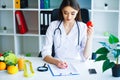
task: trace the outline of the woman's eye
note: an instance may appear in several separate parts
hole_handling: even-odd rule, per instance
[[[71,15],[75,15],[75,13],[71,13]]]
[[[70,15],[74,15],[76,14],[72,14]]]
[[[63,13],[66,15],[69,13],[65,12]]]

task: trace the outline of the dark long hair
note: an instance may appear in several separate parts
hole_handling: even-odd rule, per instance
[[[61,20],[65,19],[63,18],[62,9],[67,6],[69,6],[78,11],[77,15],[75,19],[77,21],[82,21],[81,16],[80,7],[78,2],[76,1],[78,0],[63,0],[59,8],[60,11],[59,16],[60,20]]]

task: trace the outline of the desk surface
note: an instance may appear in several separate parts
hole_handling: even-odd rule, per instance
[[[23,71],[19,71],[17,74],[11,75],[6,72],[6,70],[2,71],[0,71],[0,80],[82,80],[80,79],[85,80],[120,80],[120,77],[116,78],[117,77],[112,77],[111,70],[112,69],[107,70],[106,72],[102,73],[102,67],[101,69],[102,64],[99,62],[88,62],[90,61],[84,62],[82,62],[76,61],[72,63],[78,64],[80,64],[76,66],[78,66],[80,71],[80,75],[64,76],[52,76],[50,72],[50,70],[49,70],[46,72],[38,72],[37,69],[38,66],[42,66],[45,62],[40,59],[42,58],[36,57],[27,57],[29,58],[25,58],[31,61],[35,72],[35,75],[31,77],[27,78],[23,76]],[[97,74],[89,74],[88,69],[90,68],[95,68],[97,72]]]

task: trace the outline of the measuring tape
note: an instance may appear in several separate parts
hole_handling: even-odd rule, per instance
[[[26,77],[30,77],[34,75],[35,73],[32,66],[32,62],[28,60],[25,60],[24,63],[24,76]],[[28,69],[26,64],[29,63],[29,67],[31,68],[29,68],[31,73],[28,73],[28,70],[26,69]]]

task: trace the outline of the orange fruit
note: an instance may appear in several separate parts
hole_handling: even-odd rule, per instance
[[[18,61],[18,69],[20,70],[24,70],[24,58],[19,58]]]
[[[0,62],[0,70],[5,70],[6,69],[6,65],[5,62]]]
[[[13,65],[7,67],[7,72],[10,74],[16,74],[18,71],[18,67]]]

